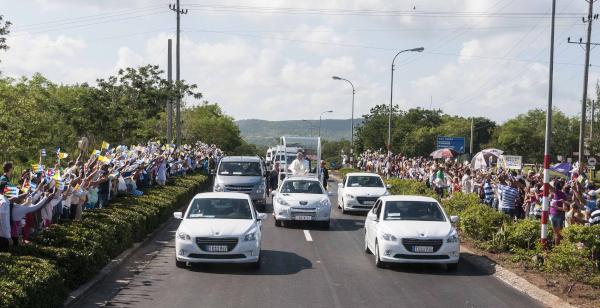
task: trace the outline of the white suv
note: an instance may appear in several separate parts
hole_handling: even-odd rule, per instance
[[[338,207],[341,208],[343,213],[347,213],[349,211],[360,211],[365,212],[371,209],[379,197],[384,196],[389,194],[386,186],[380,176],[376,174],[363,172],[361,173],[348,173],[344,178],[342,183],[338,187]]]

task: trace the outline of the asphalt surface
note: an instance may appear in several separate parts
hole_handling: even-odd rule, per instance
[[[185,269],[176,268],[174,262],[174,233],[180,221],[171,219],[163,230],[137,251],[115,271],[83,298],[71,306],[78,307],[216,307],[428,307],[542,307],[539,303],[468,263],[462,261],[457,272],[448,272],[443,265],[405,265],[382,269],[375,268],[373,256],[363,253],[364,223],[365,215],[343,215],[336,205],[337,195],[331,197],[333,203],[331,228],[327,230],[305,225],[298,225],[282,228],[275,227],[272,215],[263,224],[262,265],[258,271],[242,265],[207,265],[195,266]],[[336,183],[330,183],[330,191],[337,192]],[[268,213],[272,207],[267,206]]]

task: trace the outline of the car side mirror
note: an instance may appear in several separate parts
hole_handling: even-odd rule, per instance
[[[371,214],[367,217],[371,220],[377,222],[379,221],[377,215],[373,214]]]
[[[175,219],[183,219],[183,213],[181,212],[174,212],[173,215]]]
[[[260,221],[267,219],[267,214],[265,213],[257,213],[257,220],[262,220]]]
[[[451,216],[450,219],[451,223],[457,223],[459,221],[459,217],[457,216]]]
[[[392,187],[392,185],[390,184],[386,184],[386,188],[389,189],[393,188]]]
[[[334,194],[331,192],[327,192],[328,196],[332,196]]]

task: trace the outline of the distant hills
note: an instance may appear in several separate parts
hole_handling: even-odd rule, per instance
[[[284,135],[295,136],[318,136],[319,120],[301,120],[279,121],[271,121],[252,119],[246,120],[239,120],[235,122],[239,127],[243,138],[248,142],[256,145],[262,147],[278,144],[280,137]],[[327,140],[341,140],[343,139],[350,140],[351,132],[351,119],[338,120],[334,119],[324,119],[321,123],[321,138]],[[362,122],[362,119],[355,119],[354,122],[355,127]]]

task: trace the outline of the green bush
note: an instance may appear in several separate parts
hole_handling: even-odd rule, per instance
[[[581,243],[590,250],[591,256],[594,260],[598,261],[600,258],[600,225],[589,226],[573,225],[563,230],[563,235],[565,240],[574,244]]]
[[[441,202],[443,206],[448,215],[459,215],[467,208],[472,205],[476,205],[480,204],[480,198],[475,194],[465,194],[461,192],[457,192],[452,194],[451,198],[446,199]]]
[[[590,258],[591,252],[589,248],[565,241],[559,245],[554,247],[548,254],[544,262],[544,269],[549,272],[560,273],[564,273],[565,274],[574,281],[592,284],[599,286],[598,282],[600,282],[597,265]]]
[[[403,179],[390,179],[386,180],[386,184],[391,185],[391,187],[389,190],[392,195],[419,195],[431,197],[436,198],[435,193],[422,182],[417,181],[413,180]]]
[[[505,222],[496,236],[495,240],[498,244],[498,250],[504,250],[514,252],[519,249],[534,249],[540,240],[540,222],[535,220],[526,219],[522,220],[519,220],[515,222],[509,221]]]
[[[113,258],[136,242],[143,240],[148,234],[171,216],[173,211],[186,205],[189,201],[202,187],[206,182],[206,176],[194,174],[185,177],[175,178],[169,181],[166,186],[149,189],[141,197],[123,196],[113,201],[108,208],[97,209],[84,212],[82,221],[67,221],[54,225],[33,238],[29,245],[14,248],[12,257],[21,260],[36,259],[28,256],[34,256],[44,261],[40,264],[52,269],[30,272],[36,282],[31,288],[14,289],[20,291],[5,301],[10,304],[14,302],[19,307],[56,307],[61,305],[64,298],[64,288],[74,289],[91,278]],[[46,301],[37,301],[41,298],[35,294],[47,289],[42,283],[36,283],[39,277],[52,282],[52,288],[60,288],[62,292],[54,292],[59,298]],[[0,294],[12,286],[13,280],[0,275]],[[28,272],[18,264],[15,270],[19,272]],[[22,302],[21,296],[27,299],[31,298],[31,302]],[[4,307],[3,303],[4,297],[0,301],[0,307]],[[0,274],[3,269],[0,263]]]
[[[491,208],[481,204],[476,204],[468,206],[461,214],[461,230],[466,236],[480,243],[493,240],[505,221],[506,217],[505,215]]]
[[[45,260],[28,256],[19,256],[6,253],[0,253],[0,307],[58,307],[62,305],[66,292],[62,277],[56,266]]]

